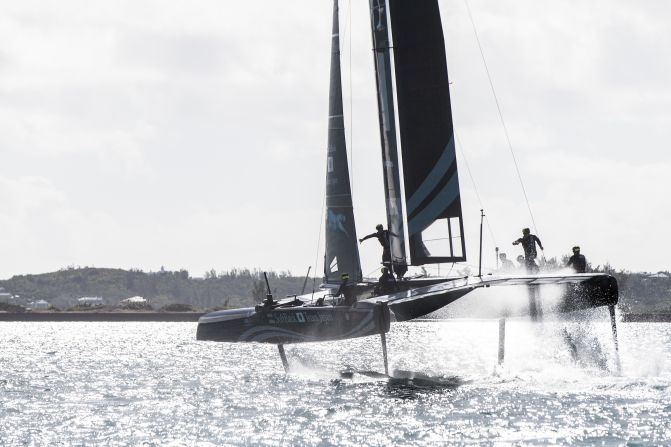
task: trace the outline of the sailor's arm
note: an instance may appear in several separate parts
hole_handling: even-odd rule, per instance
[[[535,235],[534,236],[535,240],[539,246],[541,250],[544,250],[543,246],[539,238]]]
[[[512,242],[512,245],[517,245],[521,243],[522,241],[522,239],[520,238]]]
[[[376,232],[363,237],[364,238],[360,238],[359,241],[360,243],[370,238],[377,236],[377,232]]]

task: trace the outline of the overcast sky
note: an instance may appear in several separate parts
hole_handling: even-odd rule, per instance
[[[323,257],[322,222],[332,2],[325,0],[262,1],[258,2],[113,0],[0,1],[0,278],[55,270],[70,265],[157,270],[187,268],[195,277],[212,268],[219,271],[237,267],[290,270],[299,276]],[[563,255],[576,243],[594,265],[608,262],[621,269],[653,271],[669,269],[671,206],[671,2],[664,0],[629,1],[469,0],[547,257]],[[493,231],[485,234],[485,265],[494,264],[494,242],[514,258],[522,252],[510,243],[531,223],[463,0],[441,0],[455,125]],[[354,204],[359,238],[385,221],[374,79],[367,1],[341,0],[345,102],[353,167]],[[470,265],[477,265],[479,205],[461,154],[460,176]],[[363,273],[375,272],[381,251],[374,240],[362,245]]]

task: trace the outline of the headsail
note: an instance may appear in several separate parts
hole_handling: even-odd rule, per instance
[[[331,65],[329,105],[327,170],[326,175],[326,208],[325,255],[324,272],[326,281],[332,283],[340,283],[342,274],[347,273],[351,282],[359,282],[362,278],[354,217],[345,138],[342,95],[338,11],[338,0],[334,0]]]
[[[390,14],[393,39],[395,74],[402,156],[410,258],[413,265],[432,263],[465,261],[466,257],[455,148],[445,47],[439,8],[437,0],[410,1],[406,0],[390,0]]]
[[[383,172],[388,228],[390,232],[390,250],[394,271],[402,275],[407,269],[407,264],[405,250],[405,227],[403,217],[396,133],[389,36],[388,28],[386,0],[370,0],[371,25],[374,51],[380,128],[382,150]]]

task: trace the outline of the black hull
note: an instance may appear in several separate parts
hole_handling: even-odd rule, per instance
[[[617,281],[613,276],[605,275],[591,278],[581,283],[575,284],[568,284],[558,308],[558,312],[571,312],[586,309],[604,306],[617,306],[619,293]]]
[[[384,305],[377,305],[360,302],[357,306],[294,306],[286,308],[259,309],[251,308],[214,312],[200,318],[197,330],[197,339],[222,342],[254,342],[278,344],[284,344],[338,340],[379,334],[388,332],[390,325],[389,309]]]

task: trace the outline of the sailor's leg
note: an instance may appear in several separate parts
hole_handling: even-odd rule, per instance
[[[289,366],[284,348],[283,344],[278,344],[278,349],[280,356],[285,372],[286,373],[290,372],[289,371]]]
[[[500,365],[504,362],[505,350],[505,331],[506,319],[502,317],[499,321],[499,335],[498,358],[498,364]]]
[[[382,351],[383,355],[384,369],[386,375],[389,375],[388,366],[387,344],[386,341],[386,335],[383,331],[380,333],[381,337]]]
[[[619,346],[618,342],[616,321],[615,306],[610,304],[609,309],[614,345],[616,360],[616,366],[618,374],[622,373],[621,372],[621,365],[619,353]]]

